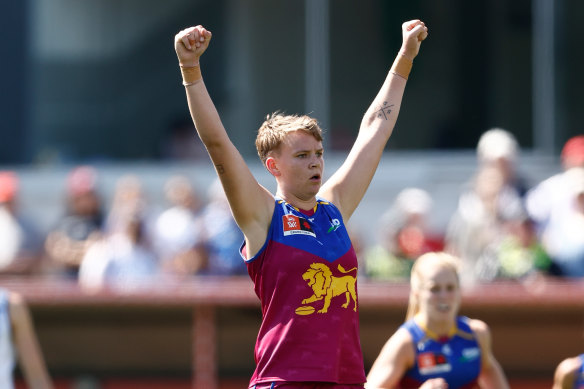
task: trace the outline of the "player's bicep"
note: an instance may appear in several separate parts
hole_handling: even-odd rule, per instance
[[[257,181],[246,164],[243,158],[232,144],[228,144],[221,147],[210,147],[208,150],[225,193],[235,221],[245,236],[249,251],[252,254],[263,245],[266,239],[274,208],[274,199],[272,194]]]
[[[217,174],[224,190],[233,214],[240,227],[245,225],[249,222],[256,219],[258,214],[264,212],[269,199],[269,192],[266,196],[266,189],[259,184],[251,172],[245,161],[233,144],[226,142],[227,143],[207,148]]]

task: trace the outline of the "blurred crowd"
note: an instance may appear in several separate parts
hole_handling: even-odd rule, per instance
[[[366,250],[362,257],[366,275],[377,279],[392,280],[408,280],[414,260],[426,252],[444,250],[462,259],[461,279],[465,285],[502,279],[531,280],[547,276],[571,278],[584,277],[584,136],[576,136],[568,140],[562,149],[561,158],[563,171],[532,186],[517,172],[520,148],[514,135],[504,129],[494,128],[483,133],[477,145],[477,169],[461,191],[457,208],[443,233],[432,232],[427,225],[435,206],[431,194],[419,188],[406,188],[399,194],[380,220],[376,245]]]
[[[128,175],[118,179],[111,202],[106,204],[100,192],[98,170],[90,166],[78,166],[69,173],[66,180],[65,212],[46,233],[41,233],[33,220],[26,220],[18,208],[19,179],[15,172],[0,171],[0,275],[45,275],[77,280],[85,288],[92,290],[107,288],[127,290],[152,286],[156,282],[184,279],[196,275],[242,275],[248,273],[238,251],[244,238],[233,220],[224,192],[218,180],[202,195],[187,177],[178,175],[169,177],[163,189],[166,202],[165,209],[155,212],[148,202],[138,176]],[[444,250],[462,259],[461,280],[467,284],[504,279],[526,280],[546,276],[571,278],[584,276],[584,135],[570,138],[563,147],[561,155],[563,171],[532,186],[517,171],[520,148],[514,136],[506,130],[494,128],[482,134],[477,146],[477,167],[460,194],[457,208],[443,232],[430,231],[428,222],[436,206],[431,194],[420,188],[404,188],[380,217],[376,242],[366,247],[354,236],[354,245],[361,263],[361,275],[367,278],[391,281],[407,281],[414,261],[424,253]]]
[[[41,234],[33,221],[24,219],[18,207],[18,176],[11,171],[0,172],[0,274],[17,276],[42,275],[76,280],[87,290],[111,289],[125,291],[151,287],[157,283],[182,279],[196,275],[239,275],[248,273],[238,252],[244,237],[233,220],[226,198],[219,182],[215,182],[204,195],[199,193],[187,177],[179,175],[170,176],[164,186],[165,208],[157,212],[148,202],[142,183],[136,175],[126,175],[118,179],[110,204],[106,204],[99,188],[98,170],[90,166],[77,166],[66,177],[66,191],[64,213],[45,234]]]

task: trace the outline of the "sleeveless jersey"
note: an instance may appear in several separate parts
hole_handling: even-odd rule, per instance
[[[582,355],[579,355],[580,365],[579,369],[576,372],[573,389],[584,389],[584,354],[580,354]]]
[[[6,290],[0,289],[0,388],[13,389],[13,372],[15,365],[15,357],[12,343],[11,322],[9,314],[9,306],[8,293]]]
[[[481,350],[477,340],[468,323],[468,317],[458,317],[456,330],[453,335],[445,339],[438,339],[430,337],[413,319],[408,321],[402,325],[412,336],[415,349],[415,362],[413,367],[407,371],[400,383],[400,388],[417,388],[425,381],[432,378],[442,378],[447,381],[449,389],[478,388],[478,381],[481,365]]]
[[[276,381],[297,382],[304,381],[327,382],[343,384],[361,384],[366,381],[359,335],[357,287],[357,259],[339,210],[332,204],[318,197],[314,215],[308,216],[277,197],[275,208],[266,242],[257,255],[246,261],[248,272],[254,283],[254,289],[261,302],[263,320],[257,338],[255,350],[256,369],[250,383],[250,387],[256,384]]]

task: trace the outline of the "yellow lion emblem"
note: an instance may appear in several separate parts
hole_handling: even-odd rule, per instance
[[[309,268],[303,273],[302,277],[312,289],[314,293],[311,297],[302,300],[302,304],[307,304],[324,299],[324,307],[316,312],[319,313],[326,313],[333,297],[339,296],[344,293],[346,297],[346,301],[341,307],[347,308],[352,298],[354,305],[353,309],[356,313],[357,304],[356,291],[355,286],[357,278],[349,275],[340,277],[333,276],[329,267],[321,263],[312,263]],[[356,267],[347,271],[340,265],[338,265],[338,270],[345,274],[356,270]]]

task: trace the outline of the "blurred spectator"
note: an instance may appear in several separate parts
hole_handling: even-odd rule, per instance
[[[38,271],[42,254],[42,239],[36,227],[23,216],[19,211],[17,206],[19,186],[19,181],[16,173],[9,171],[0,172],[0,274],[10,274],[27,275]]]
[[[209,202],[204,209],[202,214],[205,233],[205,246],[208,256],[208,268],[207,273],[214,275],[236,275],[247,274],[247,269],[241,256],[239,250],[243,242],[244,237],[233,217],[224,191],[218,179],[210,187],[208,193]]]
[[[499,272],[499,247],[506,233],[505,225],[521,218],[522,200],[526,186],[523,179],[519,177],[516,168],[518,153],[517,142],[512,134],[499,128],[495,128],[483,133],[477,145],[478,168],[467,189],[460,196],[458,206],[448,225],[446,236],[446,251],[462,259],[461,273],[461,281],[466,284],[471,284],[477,281],[488,281],[497,277]]]
[[[521,176],[517,170],[518,159],[519,155],[519,146],[513,134],[501,128],[492,128],[481,135],[477,147],[477,154],[479,169],[483,166],[493,166],[500,172],[503,182],[503,190],[508,191],[512,191],[520,197],[525,196],[528,186],[526,180]]]
[[[137,215],[142,215],[147,225],[145,229],[145,234],[148,235],[148,213],[147,202],[140,179],[136,176],[132,174],[128,174],[120,177],[117,181],[111,205],[105,221],[105,232],[108,234],[114,234],[120,232],[124,232],[127,225],[127,221]]]
[[[155,249],[161,261],[164,270],[170,274],[183,275],[190,275],[198,273],[207,268],[207,254],[205,248],[205,235],[201,213],[202,203],[188,178],[181,176],[172,176],[165,185],[165,196],[169,204],[169,208],[162,212],[155,221],[153,242]],[[226,242],[231,237],[225,237]]]
[[[521,200],[511,192],[505,191],[503,178],[500,171],[493,166],[483,166],[476,176],[472,187],[461,195],[458,206],[448,225],[446,237],[446,250],[462,259],[461,272],[461,281],[466,284],[471,284],[478,280],[487,281],[494,279],[498,273],[498,247],[503,239],[504,229],[504,224],[511,222],[521,207]]]
[[[427,222],[433,205],[432,197],[426,191],[416,188],[407,188],[400,192],[391,206],[381,218],[379,231],[378,244],[368,250],[365,257],[366,274],[371,278],[390,280],[407,280],[414,262],[420,255],[432,251],[440,251],[443,247],[442,238],[434,235],[429,230]]]
[[[18,365],[28,387],[38,389],[49,389],[53,387],[36,335],[32,319],[26,303],[20,294],[0,288],[0,388],[9,389],[14,388],[13,371],[18,359]]]
[[[64,215],[50,231],[45,241],[45,250],[52,262],[68,276],[76,279],[81,261],[89,246],[101,237],[104,219],[102,207],[102,201],[97,191],[97,173],[94,168],[87,166],[79,166],[69,173],[66,184],[66,207]]]
[[[553,209],[548,222],[542,234],[542,243],[550,255],[559,274],[568,277],[584,277],[584,167],[573,167],[564,173],[566,197],[564,206],[559,206]]]
[[[117,230],[96,242],[90,246],[81,263],[79,274],[79,281],[81,286],[90,290],[97,290],[106,288],[125,292],[150,287],[160,280],[159,264],[155,255],[150,249],[145,241],[143,219],[139,213],[126,215],[126,220],[118,219]]]
[[[555,274],[564,276],[579,277],[584,276],[584,166],[584,135],[579,135],[568,140],[562,149],[561,158],[564,171],[545,180],[532,189],[528,194],[526,203],[529,214],[536,223],[541,241],[552,259],[554,266]]]
[[[504,231],[502,239],[498,247],[497,254],[499,261],[498,277],[503,278],[520,279],[522,280],[548,274],[552,263],[550,258],[538,238],[533,220],[529,217],[524,209],[520,209],[520,214],[504,223]]]

